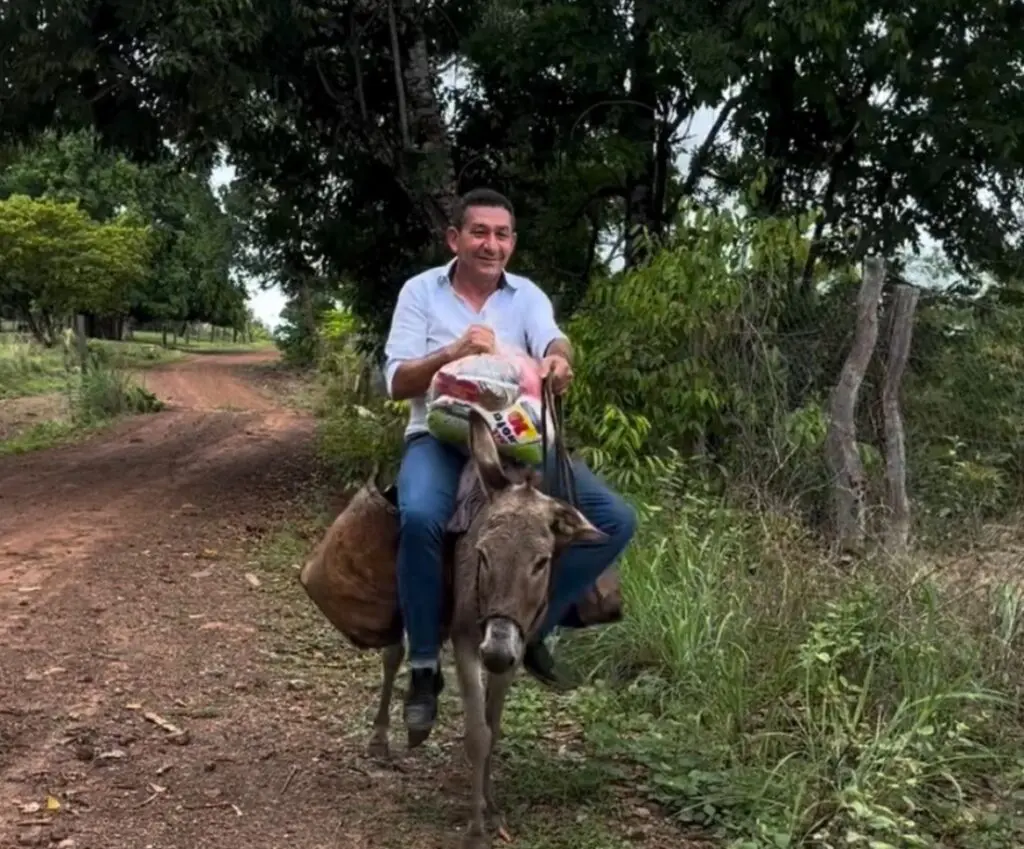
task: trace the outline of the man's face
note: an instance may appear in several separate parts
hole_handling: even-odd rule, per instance
[[[515,248],[515,238],[511,215],[506,209],[500,207],[474,206],[467,209],[462,229],[449,228],[447,235],[448,245],[456,257],[460,268],[471,272],[475,278],[498,278],[503,271]]]

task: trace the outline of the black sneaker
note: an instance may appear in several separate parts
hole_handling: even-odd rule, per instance
[[[404,718],[407,729],[410,749],[427,740],[437,716],[437,700],[444,686],[443,676],[440,669],[422,668],[413,668],[410,672],[408,690],[406,696],[404,710]]]
[[[568,683],[558,673],[554,658],[542,640],[537,640],[527,645],[524,655],[523,665],[526,671],[537,680],[546,686],[558,689],[568,689]]]

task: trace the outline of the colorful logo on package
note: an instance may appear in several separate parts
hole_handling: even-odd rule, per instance
[[[506,445],[519,445],[537,441],[540,437],[539,431],[535,425],[530,411],[524,403],[520,401],[502,411],[491,414],[492,422],[492,431],[498,443]]]

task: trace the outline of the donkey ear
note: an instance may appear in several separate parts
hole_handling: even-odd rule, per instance
[[[469,414],[469,449],[480,480],[488,497],[492,497],[495,492],[505,488],[509,483],[502,464],[498,449],[487,421],[476,409],[471,408]]]
[[[552,528],[556,537],[563,546],[576,542],[602,543],[610,538],[594,525],[576,508],[561,500],[554,500],[554,514]]]

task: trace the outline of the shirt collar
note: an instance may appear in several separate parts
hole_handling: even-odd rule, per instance
[[[457,259],[453,259],[444,266],[443,273],[438,276],[438,284],[451,283],[454,275]],[[503,271],[497,288],[507,288],[514,291],[518,288],[515,282]]]

